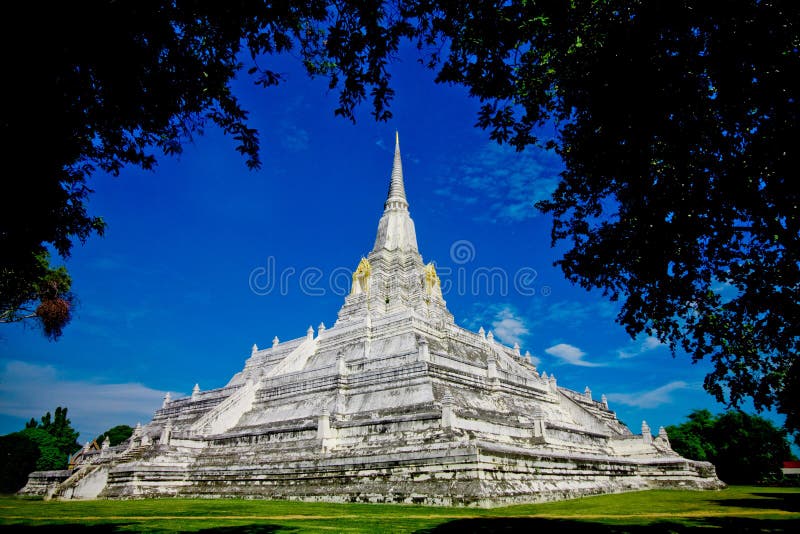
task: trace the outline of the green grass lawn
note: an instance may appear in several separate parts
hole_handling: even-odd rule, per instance
[[[716,491],[660,490],[590,497],[560,502],[487,509],[428,507],[399,505],[337,504],[274,501],[161,499],[126,501],[45,501],[0,496],[0,528],[6,530],[42,532],[70,532],[78,525],[87,532],[173,532],[242,533],[345,532],[373,534],[383,532],[451,533],[465,534],[473,532],[662,532],[714,531],[757,532],[800,532],[800,488],[740,487]]]

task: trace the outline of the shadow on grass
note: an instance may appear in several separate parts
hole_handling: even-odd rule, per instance
[[[225,527],[219,527],[195,531],[199,534],[253,534],[286,533],[296,532],[296,528],[274,525],[249,525]]]
[[[86,525],[65,524],[45,525],[0,525],[0,529],[9,531],[25,533],[61,533],[66,534],[78,531],[83,533],[96,534],[118,533],[123,531],[126,526],[126,524],[114,523],[112,524]],[[127,533],[131,530],[125,530]]]
[[[70,534],[78,531],[82,533],[97,534],[115,534],[135,532],[140,530],[135,524],[112,523],[114,524],[84,525],[67,524],[49,525],[0,525],[0,530],[8,529],[9,531],[33,534],[49,533]],[[290,533],[297,530],[293,528],[269,524],[252,524],[239,526],[219,527],[189,531],[198,534],[257,534]]]
[[[561,519],[525,518],[490,518],[453,520],[431,528],[417,530],[414,534],[445,534],[540,533],[555,532],[559,533],[622,534],[672,533],[677,534],[702,532],[715,533],[725,532],[764,533],[800,532],[800,519],[790,519],[784,520],[728,517],[696,518],[693,522],[661,521],[643,524],[619,523],[606,523]],[[98,534],[130,532],[140,531],[133,524],[108,524],[80,526],[76,529],[76,524],[25,526],[10,525],[0,526],[0,530],[7,528],[11,531],[33,534],[48,533],[68,534],[77,531]],[[252,524],[248,525],[220,527],[191,531],[200,534],[257,534],[290,533],[298,529],[269,524]],[[166,529],[172,532],[182,531]],[[390,530],[391,524],[386,525]]]
[[[618,523],[612,524],[573,520],[526,518],[467,519],[450,521],[429,529],[418,530],[415,534],[444,534],[487,533],[538,532],[613,534],[627,533],[632,534],[659,533],[730,532],[771,532],[775,533],[786,532],[794,533],[800,531],[800,520],[780,520],[725,517],[726,518],[699,518],[690,524],[672,521],[662,521],[643,524]]]
[[[761,493],[758,492],[750,494],[760,498],[746,499],[725,499],[713,501],[714,503],[723,506],[730,506],[747,508],[766,509],[772,509],[793,512],[800,512],[800,493]]]

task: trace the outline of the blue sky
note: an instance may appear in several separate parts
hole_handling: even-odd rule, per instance
[[[633,340],[614,321],[616,305],[567,282],[552,264],[559,252],[550,248],[550,219],[537,213],[532,204],[554,189],[561,163],[554,155],[532,150],[518,154],[489,140],[488,134],[474,127],[478,105],[462,88],[434,85],[432,74],[416,64],[414,54],[404,53],[392,69],[396,96],[390,123],[374,123],[366,105],[359,109],[356,125],[335,116],[336,94],[327,90],[325,80],[309,80],[292,57],[272,63],[288,80],[277,88],[257,89],[244,79],[237,90],[261,134],[263,169],[249,172],[231,140],[213,128],[187,145],[181,157],[162,158],[154,173],[128,167],[116,178],[98,174],[91,179],[90,213],[106,218],[107,234],[77,246],[67,263],[79,301],[73,321],[58,342],[47,342],[36,329],[16,324],[0,328],[0,434],[19,430],[26,420],[65,405],[82,442],[115,425],[148,421],[168,390],[174,396],[188,395],[196,382],[203,390],[223,386],[243,365],[254,343],[267,347],[276,334],[282,341],[303,336],[309,325],[334,324],[350,273],[372,248],[389,181],[395,129],[399,131],[408,199],[424,261],[436,261],[448,306],[460,325],[476,330],[482,326],[508,345],[517,342],[539,359],[539,370],[556,375],[560,385],[581,391],[588,385],[596,398],[605,393],[619,418],[638,434],[643,418],[653,427],[680,423],[693,408],[724,409],[701,389],[707,363],[693,365],[685,354],[674,357],[654,339],[644,337]]]

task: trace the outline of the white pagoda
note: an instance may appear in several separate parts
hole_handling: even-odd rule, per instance
[[[664,487],[721,488],[712,464],[684,459],[672,450],[663,428],[654,439],[645,423],[639,436],[620,423],[605,401],[559,386],[554,376],[539,372],[529,358],[495,340],[491,332],[472,332],[457,326],[446,306],[434,264],[422,260],[405,191],[400,151],[397,141],[389,190],[372,252],[360,261],[352,276],[352,287],[332,327],[308,328],[306,336],[281,343],[276,337],[268,349],[253,348],[242,369],[222,388],[202,392],[196,385],[190,397],[166,400],[151,421],[120,446],[83,451],[70,471],[33,473],[23,493],[61,498],[231,497],[349,502],[385,502],[484,506],[552,500],[585,495]]]

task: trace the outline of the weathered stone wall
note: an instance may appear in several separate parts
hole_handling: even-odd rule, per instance
[[[74,470],[56,470],[52,471],[38,471],[31,473],[25,486],[17,492],[19,495],[28,496],[34,496],[49,497],[57,485],[68,479]]]
[[[526,502],[540,502],[596,494],[664,487],[716,488],[721,486],[713,477],[713,465],[679,459],[643,461],[542,452],[538,454],[518,448],[487,444],[460,446],[452,442],[449,447],[428,447],[423,450],[397,451],[387,454],[319,457],[315,460],[303,459],[301,453],[293,459],[255,462],[248,456],[206,456],[190,469],[178,469],[164,465],[118,467],[111,472],[108,485],[101,497],[136,498],[161,496],[262,498],[338,502],[373,502],[486,507]],[[266,452],[262,449],[251,453],[254,458]],[[310,446],[313,440],[300,440]]]

